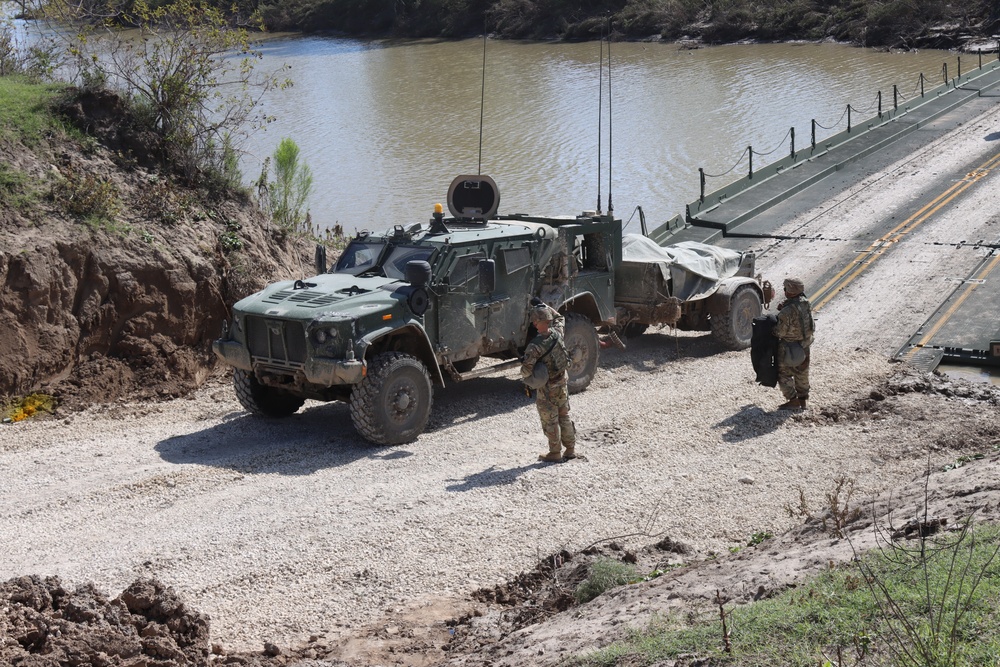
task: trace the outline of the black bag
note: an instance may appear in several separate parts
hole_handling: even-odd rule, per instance
[[[776,315],[765,315],[754,319],[752,325],[751,350],[751,361],[756,374],[756,382],[767,387],[776,387],[778,378],[778,340],[772,332],[777,323]]]

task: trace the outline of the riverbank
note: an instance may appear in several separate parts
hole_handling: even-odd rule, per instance
[[[118,97],[25,83],[8,77],[0,80],[0,94],[7,104],[0,120],[0,327],[5,332],[0,351],[0,397],[10,400],[41,392],[67,408],[114,401],[121,397],[153,399],[185,395],[203,383],[216,363],[209,348],[237,299],[280,277],[307,270],[312,244],[275,226],[245,194],[190,187],[174,176],[139,162],[149,157],[148,136],[135,132]]]
[[[900,2],[789,2],[774,0],[752,3],[702,3],[691,0],[629,0],[613,3],[600,2],[574,6],[537,0],[449,3],[397,3],[390,7],[376,0],[301,0],[289,3],[266,0],[258,5],[264,24],[272,30],[335,31],[354,36],[437,37],[454,38],[486,33],[502,39],[537,39],[594,40],[609,36],[617,40],[662,40],[712,44],[746,41],[834,40],[862,46],[898,49],[956,49],[972,41],[990,38],[996,30],[998,16],[990,3],[980,0],[960,5],[941,1],[912,4]]]

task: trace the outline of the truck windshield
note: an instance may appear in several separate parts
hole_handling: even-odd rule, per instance
[[[397,279],[405,279],[405,274],[406,264],[410,261],[425,261],[429,259],[435,248],[421,247],[394,246],[391,250],[383,263],[383,269],[386,277]]]
[[[374,267],[385,246],[385,243],[363,243],[352,241],[340,256],[334,269],[333,273],[345,273],[353,275],[358,275]]]

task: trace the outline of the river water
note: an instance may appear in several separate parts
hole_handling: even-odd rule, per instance
[[[892,107],[894,84],[900,101],[920,94],[920,74],[924,73],[926,91],[941,83],[944,62],[954,77],[958,57],[947,52],[887,53],[835,44],[732,45],[686,50],[664,43],[612,43],[609,85],[606,47],[598,43],[523,43],[483,40],[394,42],[315,37],[287,37],[264,43],[262,69],[287,63],[294,87],[265,98],[265,111],[278,119],[251,139],[242,168],[249,179],[259,174],[261,161],[284,136],[296,140],[316,180],[309,205],[315,222],[327,227],[339,222],[347,232],[426,221],[456,175],[482,173],[494,177],[500,190],[500,212],[563,215],[597,208],[599,190],[604,211],[610,194],[616,214],[626,219],[641,204],[652,227],[679,213],[699,195],[699,167],[724,177],[707,179],[708,192],[747,172],[746,147],[753,146],[755,168],[779,159],[789,151],[789,128],[796,128],[796,149],[809,144],[811,120],[818,122],[817,140],[846,129],[845,107],[851,104],[853,122],[876,115],[879,90],[884,110]],[[976,65],[966,55],[963,71]]]

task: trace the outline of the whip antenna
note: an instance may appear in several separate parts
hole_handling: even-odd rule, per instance
[[[601,214],[601,159],[602,143],[601,139],[602,123],[603,101],[603,64],[604,60],[603,51],[604,36],[602,27],[602,33],[600,41],[599,70],[599,102],[598,106],[599,110],[598,121],[598,157],[597,178],[598,182],[597,197],[597,213]]]
[[[612,169],[613,161],[612,157],[613,151],[613,127],[611,73],[611,19],[609,16],[608,23],[608,59],[609,101],[609,161],[608,214],[613,216],[612,189]]]
[[[482,175],[481,165],[482,163],[482,151],[483,129],[486,71],[486,56],[487,36],[486,25],[484,21],[484,35],[483,54],[482,77],[481,100],[481,110],[479,134],[479,161],[477,174]]]

